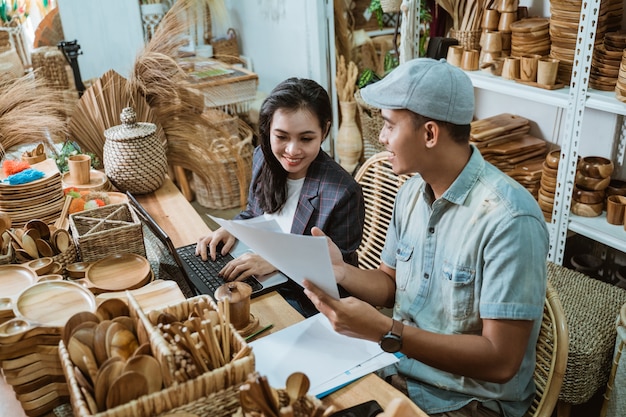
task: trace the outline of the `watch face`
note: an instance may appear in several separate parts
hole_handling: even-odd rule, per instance
[[[400,337],[396,335],[392,334],[386,334],[380,342],[380,347],[385,351],[390,353],[394,353],[400,350],[402,346],[402,342]]]

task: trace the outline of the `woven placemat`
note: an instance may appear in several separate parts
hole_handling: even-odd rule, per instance
[[[581,404],[588,401],[600,388],[604,391],[611,368],[611,363],[616,337],[616,319],[622,306],[626,303],[626,290],[589,277],[573,270],[548,262],[548,280],[555,288],[562,304],[569,331],[569,351],[566,371],[559,399],[571,404]]]

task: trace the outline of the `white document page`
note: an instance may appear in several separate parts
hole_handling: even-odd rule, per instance
[[[285,386],[287,377],[294,372],[304,372],[310,380],[309,395],[318,396],[399,360],[395,355],[384,352],[376,343],[339,334],[333,330],[327,318],[320,313],[312,317],[250,343],[255,357],[256,370],[267,377],[271,386],[279,388]]]
[[[308,279],[332,297],[339,300],[339,294],[331,264],[326,237],[321,237],[298,235],[268,229],[264,223],[258,220],[251,222],[247,220],[227,220],[208,215],[210,218],[223,227],[252,250],[261,256],[283,273],[302,286],[303,279]]]

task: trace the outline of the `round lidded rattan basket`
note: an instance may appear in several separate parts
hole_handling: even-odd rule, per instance
[[[105,130],[104,134],[106,138],[103,150],[103,160],[106,175],[115,187],[122,192],[129,191],[135,194],[143,194],[152,192],[159,188],[163,182],[167,171],[167,159],[165,145],[156,133],[156,124],[136,121],[136,113],[132,107],[127,107],[122,110],[120,117],[122,124]]]

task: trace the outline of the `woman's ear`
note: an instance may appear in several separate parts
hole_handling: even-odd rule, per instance
[[[329,120],[326,124],[326,127],[323,133],[323,139],[325,139],[327,138],[330,131],[331,123]]]

